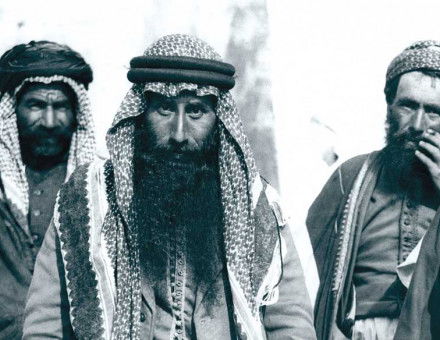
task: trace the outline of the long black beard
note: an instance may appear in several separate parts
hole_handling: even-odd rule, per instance
[[[430,174],[427,168],[415,155],[418,144],[422,139],[422,132],[416,131],[410,128],[402,132],[399,132],[397,121],[388,114],[387,123],[388,124],[386,139],[387,143],[382,153],[382,160],[385,173],[390,180],[390,187],[396,185],[400,188],[399,193],[408,195],[413,199],[418,199],[414,196],[422,191],[426,194],[433,195],[435,187]],[[410,144],[407,142],[413,142]]]
[[[220,196],[218,168],[216,162],[208,161],[203,161],[203,157],[191,157],[192,153],[188,153],[183,161],[179,161],[167,156],[166,150],[148,148],[144,145],[136,145],[135,149],[134,166],[134,194],[133,205],[135,216],[139,229],[139,236],[141,251],[141,262],[149,276],[148,280],[154,285],[163,284],[165,278],[168,256],[174,256],[167,253],[168,245],[176,242],[176,232],[184,230],[186,245],[186,261],[193,271],[196,284],[212,282],[217,274],[219,262],[224,260],[223,247],[223,218]],[[213,292],[209,298],[211,301],[216,298],[217,292]]]

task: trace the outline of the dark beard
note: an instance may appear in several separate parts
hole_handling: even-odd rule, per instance
[[[212,159],[200,156],[201,152],[191,152],[183,153],[181,158],[177,160],[166,150],[149,146],[138,142],[146,139],[137,138],[134,155],[134,194],[133,205],[135,216],[139,229],[139,240],[141,256],[141,264],[146,270],[149,282],[154,285],[164,284],[168,257],[176,254],[167,254],[168,245],[176,243],[176,234],[183,230],[186,243],[186,263],[192,270],[197,285],[204,283],[210,283],[215,279],[220,261],[224,259],[223,250],[223,225],[217,164]],[[213,303],[216,298],[217,292],[213,291],[207,299]]]
[[[20,146],[23,162],[27,165],[35,169],[49,169],[58,164],[67,160],[68,153],[70,146],[72,136],[74,131],[74,127],[64,128],[47,129],[43,127],[39,127],[32,129],[19,129],[19,134]]]
[[[385,173],[390,180],[390,186],[397,185],[401,190],[397,191],[403,195],[406,194],[413,197],[417,192],[426,191],[431,194],[434,187],[431,176],[426,166],[415,156],[415,152],[418,147],[418,143],[422,140],[423,133],[410,128],[402,132],[399,132],[398,124],[396,120],[388,115],[387,121],[388,127],[386,137],[386,145],[382,152],[382,159]]]

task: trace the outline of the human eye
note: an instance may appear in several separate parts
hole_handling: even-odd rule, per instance
[[[399,102],[398,106],[403,109],[407,111],[413,111],[417,109],[419,104],[411,100],[403,100]]]
[[[32,111],[40,111],[44,109],[45,105],[43,102],[37,101],[31,101],[26,104],[27,108]]]
[[[430,117],[434,118],[438,118],[440,115],[440,107],[427,107],[426,112],[429,116]]]
[[[160,103],[157,107],[157,112],[162,115],[164,116],[168,116],[173,112],[173,108],[171,103],[167,102],[162,102],[164,103]]]
[[[189,105],[188,105],[186,110],[188,115],[193,119],[198,119],[202,117],[207,111],[205,107],[203,105],[197,104],[191,104]]]
[[[54,105],[54,109],[58,111],[65,111],[63,112],[70,110],[71,110],[71,108],[70,104],[66,102],[67,103],[61,103]]]

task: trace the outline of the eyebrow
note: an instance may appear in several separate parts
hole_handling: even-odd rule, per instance
[[[399,98],[397,101],[397,103],[412,103],[417,104],[419,103],[415,100],[407,97],[402,97],[404,98]]]
[[[42,99],[38,98],[28,98],[24,100],[27,102],[46,102]]]
[[[204,102],[200,100],[194,99],[190,100],[187,104],[188,105],[200,106],[204,107],[208,107],[210,106],[209,104]]]
[[[419,102],[413,99],[407,97],[403,97],[403,98],[398,99],[396,103],[403,104],[414,104],[419,105]],[[426,108],[433,109],[436,111],[440,111],[440,105],[435,104],[431,103],[426,103],[421,105]]]
[[[155,105],[155,106],[159,106],[164,105],[164,104],[173,106],[175,105],[174,101],[168,98],[164,98],[166,99],[158,100]]]
[[[435,104],[427,104],[423,106],[428,110],[430,109],[437,112],[440,112],[440,106]]]
[[[46,100],[39,98],[28,98],[23,101],[23,105],[29,106],[36,105],[41,107],[45,107],[49,104]],[[71,103],[69,99],[62,99],[60,100],[56,100],[52,101],[50,105],[51,105],[55,108],[62,107],[70,108],[74,110],[75,108],[74,104]]]
[[[32,97],[24,99],[29,102],[35,101],[42,102],[47,102],[47,101],[46,97]],[[70,102],[68,98],[65,98],[61,99],[54,99],[53,102],[58,103]]]

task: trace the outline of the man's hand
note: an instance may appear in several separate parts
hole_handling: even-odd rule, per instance
[[[421,162],[425,164],[429,171],[431,175],[433,181],[439,193],[440,191],[440,133],[428,128],[428,130],[423,133],[423,140],[419,142],[419,149],[421,150],[416,150],[415,155]]]

